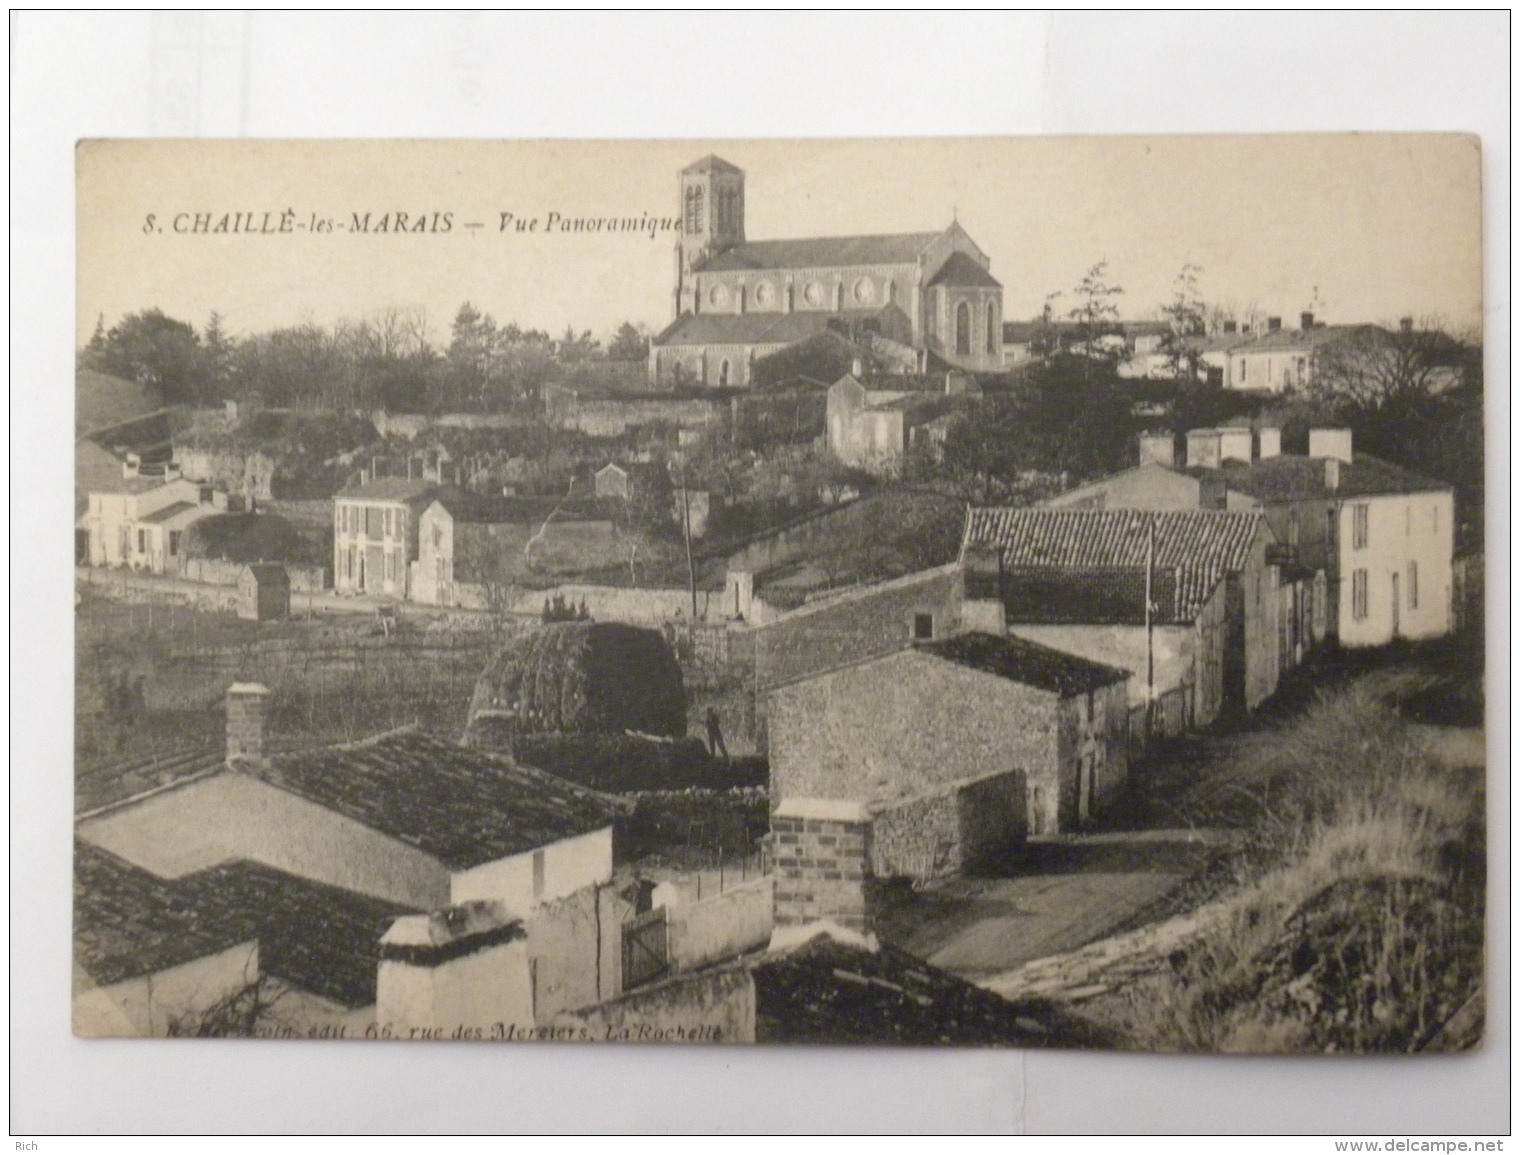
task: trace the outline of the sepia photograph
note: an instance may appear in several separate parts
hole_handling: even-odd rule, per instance
[[[1211,1054],[1449,1054],[1479,1047],[1485,1028],[1485,452],[1480,142],[1470,134],[1325,134],[788,140],[455,141],[85,140],[77,146],[72,1031],[80,1037],[945,1046]]]

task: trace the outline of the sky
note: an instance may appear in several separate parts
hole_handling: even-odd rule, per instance
[[[85,341],[101,317],[108,327],[130,312],[153,307],[201,327],[214,310],[236,335],[309,321],[325,324],[391,307],[423,310],[440,340],[464,300],[499,320],[560,333],[568,326],[606,335],[626,320],[657,330],[672,319],[673,232],[570,234],[549,230],[553,217],[674,217],[679,168],[713,151],[746,171],[746,233],[752,239],[938,230],[957,218],[991,259],[1009,320],[1034,317],[1052,292],[1057,313],[1071,307],[1071,289],[1090,265],[1106,260],[1124,317],[1154,317],[1185,263],[1196,264],[1203,298],[1288,319],[1311,307],[1328,323],[1436,318],[1456,327],[1476,328],[1481,318],[1479,151],[1476,138],[1458,135],[1288,134],[1248,136],[962,138],[834,141],[470,142],[89,141],[78,148],[78,340]],[[377,232],[399,212],[426,232]],[[194,232],[198,214],[208,230],[227,218],[228,233]],[[350,231],[355,214],[369,214],[370,233]]]

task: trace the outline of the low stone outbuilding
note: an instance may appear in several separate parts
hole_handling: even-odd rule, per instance
[[[872,873],[930,876],[964,870],[1023,833],[1046,834],[1076,829],[1126,780],[1128,672],[1017,638],[970,633],[917,646],[807,677],[773,691],[769,704],[771,795],[778,814],[790,813],[807,800],[855,805],[870,824]],[[1022,812],[996,819],[999,808],[1012,808],[1022,798]]]
[[[257,621],[283,620],[290,614],[290,581],[288,573],[283,566],[272,564],[252,564],[245,567],[238,577],[238,616],[243,619]]]

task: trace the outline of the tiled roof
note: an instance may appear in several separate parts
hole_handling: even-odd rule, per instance
[[[1175,610],[1176,620],[1192,621],[1226,574],[1242,569],[1257,535],[1266,525],[1261,514],[1253,512],[1220,512],[1195,510],[1154,512],[1124,510],[973,508],[968,514],[962,549],[993,545],[1001,550],[1006,569],[1109,570],[1147,566],[1148,540],[1154,526],[1154,553],[1148,563],[1176,570],[1179,586]]]
[[[1088,691],[1126,679],[1130,676],[1128,671],[1096,662],[1024,639],[980,633],[966,633],[939,641],[920,643],[916,648],[921,652],[973,669],[1063,696]]]
[[[256,937],[247,921],[194,903],[177,886],[76,839],[74,879],[74,963],[99,985],[106,985],[157,972],[226,950]]]
[[[163,880],[100,849],[75,840],[75,962],[102,986],[156,972],[257,938],[261,971],[350,1008],[374,1004],[380,937],[395,918],[411,912],[410,908],[300,878],[260,864],[238,860],[173,880]]]
[[[756,1042],[839,1043],[1040,1047],[1113,1045],[1102,1033],[1047,1002],[1013,1003],[888,945],[873,952],[821,935],[793,950],[759,956],[751,965],[755,993]]]
[[[464,869],[600,829],[612,823],[614,808],[599,795],[489,752],[463,747],[414,731],[399,731],[356,743],[322,748],[239,765],[247,772],[438,857],[449,869]]]
[[[696,271],[773,270],[912,264],[942,234],[937,232],[775,240],[743,243],[716,254],[699,267]]]
[[[336,497],[362,500],[410,503],[428,497],[438,487],[432,482],[396,477],[384,477],[356,486],[347,487],[337,492]]]
[[[1449,483],[1427,478],[1402,467],[1363,453],[1354,453],[1352,462],[1339,464],[1337,488],[1332,492],[1325,485],[1325,459],[1286,454],[1249,463],[1232,463],[1222,470],[1194,471],[1222,477],[1229,488],[1267,502],[1306,500],[1441,491],[1453,488]]]
[[[76,814],[81,816],[150,791],[214,772],[225,764],[225,753],[220,747],[205,747],[173,751],[138,760],[76,767],[75,796]]]
[[[957,251],[945,262],[928,283],[929,287],[940,285],[979,287],[1001,287],[1000,283],[985,269],[965,253]]]

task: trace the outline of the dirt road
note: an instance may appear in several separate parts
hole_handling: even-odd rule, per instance
[[[1111,934],[1204,869],[1231,840],[1228,833],[1216,831],[1158,830],[1152,831],[1081,835],[1030,842],[1020,862],[1009,864],[1006,877],[954,878],[916,891],[899,892],[878,923],[878,933],[885,940],[972,982],[987,978],[1039,958],[1068,951]]]

